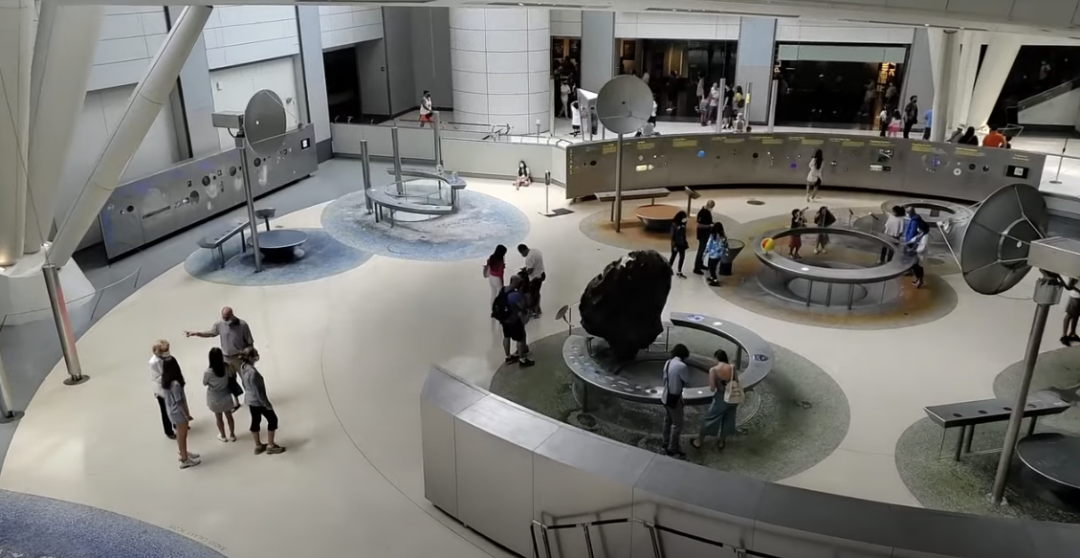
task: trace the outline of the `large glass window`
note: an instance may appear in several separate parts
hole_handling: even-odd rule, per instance
[[[700,119],[698,110],[701,95],[707,95],[713,85],[725,80],[728,85],[733,85],[735,77],[737,41],[682,41],[638,39],[634,40],[619,40],[618,47],[620,72],[646,78],[658,105],[658,119],[695,121]]]

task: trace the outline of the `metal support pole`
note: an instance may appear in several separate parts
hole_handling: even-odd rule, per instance
[[[367,140],[360,140],[361,159],[363,176],[363,186],[365,194],[365,201],[367,213],[371,214],[373,210],[373,202],[368,194],[372,187],[371,180],[370,157],[368,144]]]
[[[0,424],[11,422],[20,418],[21,413],[14,411],[12,407],[13,398],[10,387],[10,382],[3,364],[2,359],[0,359]]]
[[[1050,308],[1050,304],[1039,304],[1036,309],[1025,355],[1024,372],[1014,405],[1011,412],[1004,442],[996,473],[991,497],[992,503],[996,505],[1001,503],[1005,492],[1007,478],[1018,437],[1032,379]]]
[[[592,543],[591,538],[590,528],[589,524],[585,523],[582,526],[588,558],[594,558],[594,552]]]
[[[655,558],[663,558],[664,555],[659,537],[659,533],[654,524],[650,523],[646,523],[646,526],[649,530],[651,543],[652,545]]]
[[[236,145],[240,152],[241,164],[240,164],[243,180],[245,197],[247,208],[256,273],[262,272],[262,255],[260,250],[257,226],[257,219],[255,211],[253,190],[251,176],[248,166],[249,162],[244,131],[242,128],[236,136]]]
[[[616,155],[615,182],[615,191],[614,210],[615,230],[617,233],[621,232],[622,204],[622,163],[623,141],[623,134],[619,133],[617,138]]]
[[[45,283],[67,370],[70,377],[64,380],[65,385],[76,385],[84,382],[90,377],[82,374],[73,330],[70,321],[59,275],[60,268],[50,263],[42,266]]]
[[[719,83],[719,92],[721,96],[717,109],[718,113],[716,116],[715,132],[719,134],[722,128],[724,104],[726,99],[725,88],[726,90],[726,79],[722,78]],[[734,109],[733,105],[732,109]]]
[[[545,172],[544,179],[545,187],[544,191],[545,197],[545,210],[540,214],[546,216],[552,216],[555,214],[550,210],[549,197],[549,190],[551,183],[551,173],[549,170]]]
[[[1066,152],[1067,148],[1068,138],[1066,138],[1065,143],[1062,150],[1061,156],[1059,159],[1059,163],[1056,175],[1054,180],[1050,181],[1051,184],[1059,185],[1063,183],[1060,180],[1060,174],[1063,162]]]
[[[539,139],[541,135],[541,122],[539,118],[535,121],[536,129],[536,133],[538,138],[538,142],[539,144]]]
[[[440,111],[433,111],[434,152],[434,158],[436,166],[436,172],[441,174],[443,166],[441,147],[441,118]]]
[[[854,284],[848,284],[848,300],[847,309],[851,311],[853,304]]]
[[[770,98],[767,129],[768,133],[773,133],[774,128],[776,108],[778,96],[779,82],[778,80],[773,80],[770,93]]]
[[[399,143],[398,128],[395,123],[391,131],[393,158],[393,163],[394,175],[396,183],[397,194],[403,196],[405,193],[404,186],[402,180],[402,166],[400,154]]]
[[[551,550],[547,527],[541,524],[541,535],[546,557],[551,558]]]

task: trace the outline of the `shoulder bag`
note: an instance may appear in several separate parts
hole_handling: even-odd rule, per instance
[[[738,374],[734,367],[732,367],[732,377],[725,387],[724,397],[724,401],[729,404],[735,405],[743,403],[745,399],[745,393],[738,378]]]

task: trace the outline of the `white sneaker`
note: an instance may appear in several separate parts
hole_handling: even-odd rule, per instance
[[[228,442],[228,440],[225,436],[221,435],[218,435],[217,438],[219,441],[224,443]]]
[[[188,459],[191,460],[198,460],[201,456],[202,455],[189,451],[188,454]],[[178,461],[183,462],[183,460],[178,457]]]
[[[184,469],[192,467],[199,465],[201,462],[200,460],[190,458],[186,461],[182,461],[179,466],[180,469]]]
[[[237,440],[236,436],[235,435],[231,435],[229,438],[229,441],[232,442],[236,442]]]

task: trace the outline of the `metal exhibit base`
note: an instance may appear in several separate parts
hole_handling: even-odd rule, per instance
[[[84,383],[91,378],[89,375],[83,374],[77,379],[69,377],[63,380],[64,385],[71,386],[79,385]]]
[[[884,306],[898,299],[902,291],[899,279],[868,283],[829,283],[792,276],[774,268],[763,267],[756,276],[759,287],[768,294],[783,301],[807,307],[854,310]],[[828,267],[837,268],[839,264],[831,263]],[[852,264],[851,269],[860,269]]]
[[[65,385],[78,385],[88,380],[89,376],[82,374],[77,349],[74,331],[71,325],[66,303],[59,275],[59,267],[49,264],[42,267],[47,292],[59,338],[66,367],[70,377],[64,381]]]
[[[18,421],[25,416],[23,412],[19,411],[12,411],[9,416],[0,415],[0,424],[6,424]]]

